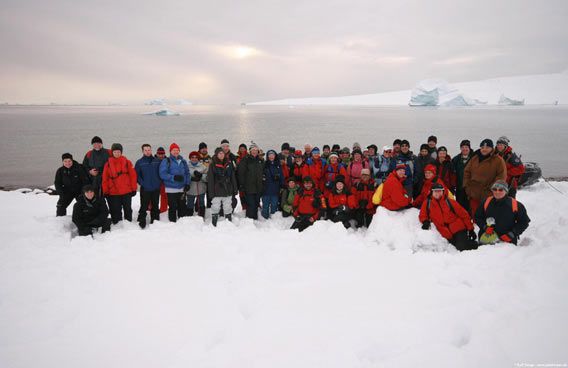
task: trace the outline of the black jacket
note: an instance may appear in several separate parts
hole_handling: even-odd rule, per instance
[[[501,200],[491,199],[486,211],[484,207],[485,201],[481,202],[475,214],[475,222],[480,228],[480,233],[485,232],[487,218],[493,217],[495,220],[495,231],[499,237],[500,236],[512,232],[516,238],[528,228],[530,220],[525,209],[524,205],[517,201],[518,207],[518,211],[514,213],[512,203],[513,199],[507,196]],[[514,243],[516,244],[516,239],[514,239]]]
[[[207,177],[208,193],[211,198],[220,197],[226,197],[234,195],[237,193],[237,185],[235,173],[235,170],[231,162],[226,158],[222,163],[214,156],[210,165],[209,165]]]
[[[255,157],[248,155],[241,160],[238,166],[239,188],[241,190],[248,194],[259,194],[263,192],[263,183],[264,163],[259,156]]]
[[[103,226],[108,217],[109,211],[107,206],[105,200],[96,196],[90,201],[86,199],[84,195],[81,195],[74,204],[72,218],[73,223],[80,229],[90,228]]]
[[[73,161],[73,165],[68,169],[62,165],[56,172],[54,183],[57,193],[61,195],[67,195],[80,196],[83,186],[90,183],[89,177],[81,164],[76,161]]]

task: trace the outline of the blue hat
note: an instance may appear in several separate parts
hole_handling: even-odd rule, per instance
[[[320,153],[320,149],[318,147],[314,147],[311,152],[313,153],[311,154],[318,154]]]

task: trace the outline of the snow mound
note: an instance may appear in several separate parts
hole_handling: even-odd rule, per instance
[[[180,116],[181,114],[177,112],[167,109],[163,109],[155,112],[145,113],[143,114],[145,115],[164,116]]]
[[[342,225],[319,221],[303,233],[287,230],[293,221],[278,214],[271,221],[252,221],[237,213],[233,223],[221,220],[217,228],[197,217],[183,218],[177,223],[169,223],[166,216],[143,231],[131,223],[119,223],[110,233],[70,239],[71,217],[54,218],[57,197],[0,191],[3,210],[0,214],[0,356],[1,367],[278,367],[398,367],[510,367],[523,362],[566,362],[568,291],[566,287],[568,250],[568,183],[552,184],[565,194],[561,195],[543,181],[519,192],[518,199],[526,205],[532,222],[518,247],[498,244],[467,252],[457,253],[435,230],[423,231],[418,224],[416,209],[395,213],[379,209],[368,231],[345,230]],[[132,202],[136,214],[138,200]]]

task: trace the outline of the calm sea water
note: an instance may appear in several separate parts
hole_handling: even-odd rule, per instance
[[[430,134],[438,135],[438,144],[447,146],[451,155],[458,153],[460,140],[468,138],[476,145],[485,137],[494,139],[505,134],[511,139],[512,145],[525,161],[535,161],[540,163],[545,176],[568,176],[568,160],[565,148],[568,138],[568,106],[519,107],[429,108],[391,107],[276,107],[176,106],[174,110],[181,112],[181,116],[162,117],[142,115],[161,108],[153,106],[98,107],[32,106],[0,106],[0,131],[2,139],[0,146],[0,186],[10,188],[25,186],[42,187],[53,184],[54,172],[61,164],[61,153],[70,152],[81,162],[93,136],[100,135],[108,149],[113,142],[123,143],[125,155],[133,161],[141,157],[140,148],[141,143],[150,143],[155,149],[161,145],[168,149],[169,144],[174,141],[180,145],[185,157],[202,141],[208,142],[210,152],[226,137],[235,151],[240,143],[249,143],[252,139],[265,150],[273,148],[278,151],[282,142],[287,141],[299,148],[308,142],[319,146],[336,143],[351,147],[354,141],[365,146],[375,142],[379,147],[391,143],[396,137],[408,139],[415,153]]]

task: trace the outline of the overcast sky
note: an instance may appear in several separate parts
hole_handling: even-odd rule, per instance
[[[269,1],[204,1],[134,0],[128,1],[0,0],[0,102],[43,103],[101,103],[112,102],[135,103],[154,98],[184,98],[199,103],[234,103],[293,97],[334,96],[371,93],[410,88],[420,79],[435,77],[455,82],[515,75],[559,72],[568,68],[568,0],[526,0],[461,0]]]

